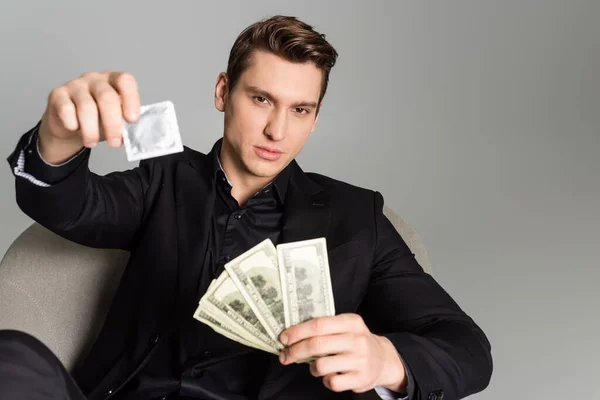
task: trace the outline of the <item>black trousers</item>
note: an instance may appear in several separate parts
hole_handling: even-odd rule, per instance
[[[37,339],[26,333],[13,330],[0,330],[0,400],[85,400],[85,396],[81,392],[72,378],[60,361],[49,348]]]

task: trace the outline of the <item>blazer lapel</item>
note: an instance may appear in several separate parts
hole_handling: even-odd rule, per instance
[[[329,202],[329,196],[322,187],[313,181],[306,175],[295,161],[292,161],[291,172],[285,199],[284,212],[284,220],[282,232],[282,243],[312,239],[326,236],[329,224],[330,215]]]
[[[209,242],[209,232],[216,195],[211,154],[199,159],[193,160],[188,164],[182,164],[177,174],[176,203],[177,210],[178,260],[178,287],[175,313],[178,321],[189,318],[194,312],[197,305],[198,286],[201,281],[202,272],[207,268],[203,267]]]

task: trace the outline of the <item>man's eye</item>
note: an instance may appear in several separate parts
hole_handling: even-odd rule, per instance
[[[267,99],[261,96],[255,96],[255,98],[258,102],[263,103],[267,102]]]
[[[296,107],[296,112],[300,114],[308,114],[309,112],[308,110],[304,108],[298,107],[297,109]]]

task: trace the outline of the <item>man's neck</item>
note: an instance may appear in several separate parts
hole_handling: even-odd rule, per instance
[[[241,173],[243,167],[241,165],[237,165],[229,150],[225,141],[223,141],[220,151],[218,155],[219,161],[229,183],[232,187],[231,194],[237,201],[241,208],[247,201],[274,179],[270,178],[261,178]]]

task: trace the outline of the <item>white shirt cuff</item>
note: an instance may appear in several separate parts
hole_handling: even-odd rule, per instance
[[[400,397],[396,397],[396,394],[390,390],[386,388],[379,386],[378,386],[374,388],[374,389],[382,400],[408,400],[408,396]]]

